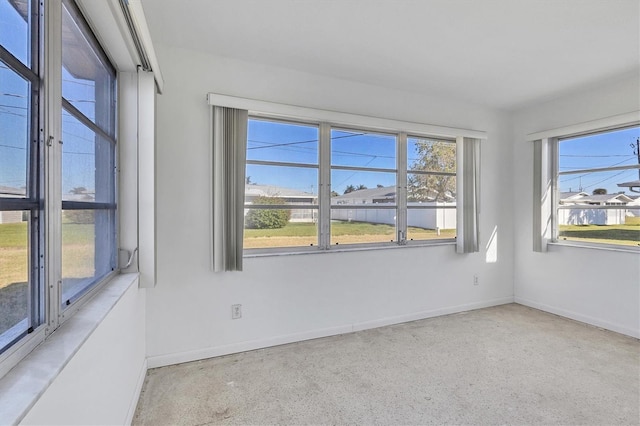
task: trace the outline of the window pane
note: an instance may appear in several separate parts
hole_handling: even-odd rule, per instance
[[[317,221],[318,209],[267,209],[247,208],[245,212],[244,249],[259,248],[288,247],[300,247],[317,245],[318,241]]]
[[[0,351],[15,338],[26,331],[29,326],[28,316],[29,272],[29,212],[17,211],[0,211]]]
[[[63,201],[114,202],[115,193],[114,188],[114,145],[91,130],[67,112],[63,110],[63,128],[62,181]]]
[[[619,193],[623,193],[628,197],[634,197],[639,194],[629,191],[629,187],[619,187],[618,184],[636,180],[638,180],[638,170],[630,169],[626,170],[619,170],[600,172],[592,172],[560,175],[558,178],[558,190],[560,194],[559,200],[567,199],[567,202],[574,200],[580,194],[585,194],[592,197],[594,193],[602,195],[610,195],[610,197],[598,197],[604,199],[601,200],[591,197],[593,199],[584,198],[581,202],[588,203],[599,203],[612,197]],[[621,202],[621,201],[611,200],[611,202]],[[627,200],[623,196],[620,200]]]
[[[407,173],[407,200],[409,204],[414,203],[449,202],[455,202],[456,196],[456,176],[423,174]]]
[[[331,204],[368,204],[387,203],[396,204],[396,173],[391,173],[349,170],[331,170],[332,192]]]
[[[318,128],[313,126],[274,122],[250,119],[248,125],[247,160],[255,160],[297,163],[318,164]]]
[[[114,212],[110,210],[64,210],[63,214],[62,231],[62,274],[63,280],[61,301],[63,306],[81,295],[93,284],[109,273],[114,270],[115,264],[114,256],[115,248],[115,232],[113,224],[113,218]]]
[[[113,104],[115,75],[110,66],[106,65],[96,52],[96,48],[88,41],[93,39],[79,17],[74,20],[75,12],[67,4],[63,4],[62,19],[62,94],[65,99],[101,128],[109,135],[114,135],[114,111]]]
[[[456,146],[455,142],[445,141],[441,141],[433,139],[417,138],[408,138],[407,157],[407,166],[408,170],[421,171],[446,172],[456,172]]]
[[[559,240],[576,240],[590,242],[636,246],[640,243],[640,194],[621,191],[628,188],[617,187],[616,183],[632,181],[637,179],[637,170],[612,171],[572,174],[559,176],[558,209],[557,213],[558,235]],[[598,209],[598,207],[608,206],[608,209]]]
[[[427,209],[411,208],[411,205],[424,205],[427,203],[409,203],[409,207],[407,213],[407,240],[426,240],[449,239],[456,237],[456,208],[447,208]],[[430,205],[441,206],[455,206],[455,202],[450,203],[434,202]]]
[[[331,209],[331,244],[348,244],[371,243],[389,242],[396,241],[396,209]]]
[[[559,155],[559,172],[584,169],[639,165],[640,158],[637,154],[638,147],[637,142],[640,137],[640,127],[634,127],[625,129],[568,139],[561,140],[558,147]],[[562,190],[592,190],[599,185],[607,189],[609,193],[617,192],[622,189],[617,186],[621,179],[614,179],[606,180],[600,183],[596,180],[590,181],[581,181],[578,175],[568,175],[560,178],[565,182],[570,182],[568,186],[564,185]],[[634,181],[640,177],[637,170],[632,174]],[[571,177],[575,179],[568,180]]]
[[[334,165],[363,167],[396,169],[396,136],[379,134],[360,131],[342,130],[332,129],[331,134],[331,164]]]
[[[0,61],[0,197],[13,196],[26,197],[28,184],[27,173],[28,167],[30,131],[29,101],[30,83],[11,70]]]
[[[0,0],[0,44],[24,64],[28,67],[31,67],[31,56],[30,52],[31,36],[30,32],[31,24],[31,0]]]
[[[314,168],[271,166],[247,164],[246,171],[245,203],[253,203],[257,197],[276,197],[281,199],[287,204],[317,204],[318,173],[318,169]]]

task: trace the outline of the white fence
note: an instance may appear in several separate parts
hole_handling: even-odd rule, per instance
[[[628,209],[612,209],[608,210],[590,209],[584,209],[576,208],[574,209],[559,209],[557,216],[558,224],[563,225],[621,225],[625,224],[626,216],[634,216],[633,212]]]
[[[426,229],[456,229],[456,209],[452,208],[420,209],[411,209],[411,205],[425,205],[409,203],[407,215],[407,222],[408,226]],[[355,209],[331,209],[331,219],[334,220],[360,222],[395,225],[396,221],[396,209]],[[455,206],[455,203],[438,203],[438,206]]]

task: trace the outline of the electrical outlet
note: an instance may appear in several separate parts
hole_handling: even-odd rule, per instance
[[[242,316],[242,305],[240,304],[235,304],[231,306],[232,314],[232,319],[240,319]]]
[[[479,278],[477,274],[474,274],[473,279],[473,283],[475,286],[479,285]]]

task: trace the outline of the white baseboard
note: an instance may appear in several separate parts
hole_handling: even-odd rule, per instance
[[[467,311],[506,304],[515,302],[513,297],[507,297],[503,298],[493,299],[487,301],[477,302],[449,307],[419,312],[369,321],[361,322],[353,324],[353,331],[357,331],[369,329],[418,320],[457,313]]]
[[[397,316],[333,327],[290,334],[263,339],[248,341],[225,345],[169,354],[147,357],[148,368],[154,368],[220,356],[274,346],[353,332],[412,321],[461,312],[515,302],[513,297],[505,297],[496,299],[419,312]]]
[[[148,368],[148,363],[145,358],[141,367],[136,386],[128,411],[126,419],[124,425],[130,425],[132,424],[135,413],[142,389]]]
[[[619,324],[614,323],[598,318],[593,317],[564,309],[542,303],[519,297],[515,297],[514,301],[519,304],[537,309],[554,314],[578,321],[598,327],[619,333],[636,338],[640,338],[640,329],[635,329]]]

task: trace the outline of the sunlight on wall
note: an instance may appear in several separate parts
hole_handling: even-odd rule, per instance
[[[486,247],[486,263],[497,263],[497,225],[493,231],[489,240]]]

